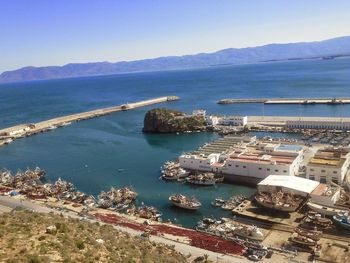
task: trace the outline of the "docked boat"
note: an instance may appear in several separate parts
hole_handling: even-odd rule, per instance
[[[183,195],[180,194],[176,194],[169,197],[169,201],[175,206],[186,209],[191,210],[196,210],[200,208],[202,204],[196,199],[194,198],[189,198]]]
[[[277,191],[279,192],[269,193],[258,193],[255,197],[255,199],[261,206],[272,209],[287,212],[292,212],[296,210],[301,204],[303,200],[304,199],[300,196],[282,192],[283,191]]]
[[[333,207],[325,206],[314,203],[309,201],[307,204],[308,207],[312,210],[318,213],[328,216],[332,216],[336,215],[340,213],[344,213],[347,211],[345,210],[340,209]]]
[[[349,230],[350,230],[350,217],[348,212],[344,213],[340,213],[336,215],[333,216],[333,219],[335,223],[341,227],[345,228]]]
[[[214,176],[214,174],[200,174],[196,175],[190,175],[190,176],[186,178],[186,182],[197,185],[210,186],[215,185],[216,181],[216,179]]]
[[[220,197],[216,198],[215,199],[213,202],[210,203],[214,206],[219,207],[220,207],[225,204],[226,201],[222,198]]]

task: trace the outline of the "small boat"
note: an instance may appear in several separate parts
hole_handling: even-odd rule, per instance
[[[194,198],[189,198],[183,195],[179,194],[176,194],[169,197],[169,201],[175,206],[186,209],[192,210],[196,210],[200,208],[202,204],[197,200]]]
[[[301,236],[303,236],[311,239],[314,240],[318,241],[321,237],[322,235],[322,231],[313,230],[309,230],[298,227],[298,228],[295,229],[295,232]]]
[[[60,125],[63,126],[67,126],[71,124],[71,122],[64,122]]]
[[[213,206],[220,207],[225,204],[226,201],[222,198],[218,197],[219,198],[214,198],[216,199],[212,202],[211,203]]]
[[[318,213],[328,216],[332,216],[336,215],[340,213],[344,213],[347,211],[345,210],[340,209],[333,207],[325,206],[314,203],[309,201],[307,204],[308,207],[312,210]]]
[[[291,241],[293,243],[294,243],[305,246],[315,246],[317,243],[318,242],[310,238],[304,236],[298,235],[292,237],[288,240]]]
[[[324,217],[322,217],[322,215],[313,211],[309,211],[306,217],[303,219],[302,224],[310,228],[310,227],[314,229],[316,227],[319,229],[327,229],[331,227],[332,225],[332,220]]]
[[[344,213],[340,213],[336,215],[333,216],[333,219],[336,224],[340,226],[349,230],[350,230],[350,217],[348,212]]]
[[[197,175],[192,175],[186,178],[186,182],[192,184],[198,185],[209,186],[215,185],[216,181],[217,180],[213,177],[215,176],[208,176],[205,174],[201,174]]]

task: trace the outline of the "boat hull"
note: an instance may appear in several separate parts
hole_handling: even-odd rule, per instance
[[[275,210],[286,212],[294,212],[299,206],[299,204],[297,205],[292,206],[292,205],[288,207],[284,206],[283,206],[276,204],[267,203],[262,201],[258,198],[255,197],[255,200],[262,206],[270,209]]]
[[[191,207],[184,204],[171,201],[171,203],[175,206],[183,209],[192,210],[197,210],[201,207],[199,206]]]
[[[310,209],[318,213],[328,216],[333,216],[338,214],[339,213],[345,212],[345,211],[335,208],[320,205],[310,202],[308,202],[307,205]]]

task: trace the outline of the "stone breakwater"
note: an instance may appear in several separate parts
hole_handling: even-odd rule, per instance
[[[0,146],[6,144],[10,143],[14,140],[25,137],[40,133],[47,131],[53,130],[57,128],[69,125],[73,122],[90,119],[120,111],[124,111],[155,104],[179,100],[180,98],[176,96],[166,96],[133,103],[129,103],[121,105],[84,112],[60,117],[55,118],[37,123],[23,124],[18,125],[0,130]]]

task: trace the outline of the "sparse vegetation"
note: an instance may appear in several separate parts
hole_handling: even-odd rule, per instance
[[[152,243],[141,238],[132,237],[126,233],[121,232],[108,225],[99,225],[51,214],[41,214],[25,211],[18,211],[11,213],[6,213],[1,215],[0,233],[3,233],[0,242],[0,262],[12,263],[17,262],[35,263],[58,262],[138,262],[186,262],[186,258],[172,248],[168,246]],[[53,233],[47,233],[48,226],[55,226],[58,230]]]

